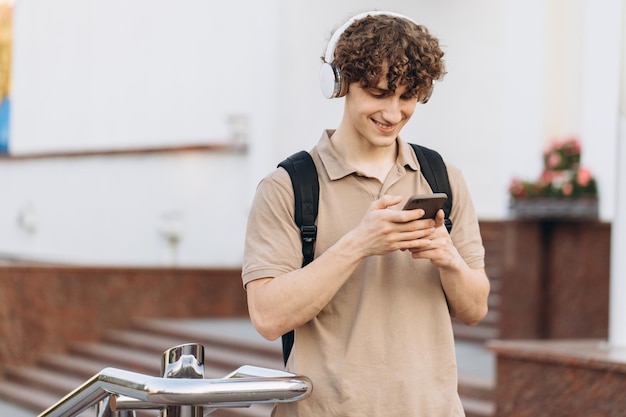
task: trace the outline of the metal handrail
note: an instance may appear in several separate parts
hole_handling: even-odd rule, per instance
[[[43,413],[38,417],[74,417],[90,407],[110,396],[110,406],[112,410],[121,410],[159,408],[170,406],[201,406],[215,409],[226,407],[246,407],[258,403],[293,402],[307,397],[312,389],[312,383],[308,378],[277,370],[248,366],[244,366],[222,379],[164,378],[156,377],[114,368],[106,368],[81,385]]]

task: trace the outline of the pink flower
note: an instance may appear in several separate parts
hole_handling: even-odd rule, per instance
[[[567,182],[562,185],[562,191],[564,196],[568,196],[572,194],[574,188],[572,183],[568,182]]]
[[[560,164],[561,160],[561,156],[557,153],[551,153],[548,158],[547,162],[548,168],[554,168],[558,166]]]
[[[523,196],[524,194],[524,187],[522,181],[517,178],[513,178],[510,184],[509,189],[510,193],[515,196]]]
[[[578,171],[577,180],[577,182],[580,186],[585,187],[588,185],[591,180],[591,173],[588,169],[584,168],[580,168]]]
[[[555,172],[551,170],[545,169],[540,176],[540,181],[543,183],[551,183],[554,177]]]

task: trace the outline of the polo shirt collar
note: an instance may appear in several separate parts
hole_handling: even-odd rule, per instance
[[[335,130],[325,130],[323,133],[317,146],[319,156],[331,180],[336,180],[351,175],[357,171],[348,164],[336,151],[330,139]],[[414,153],[409,145],[400,138],[398,138],[399,151],[396,163],[399,166],[408,168],[418,172],[419,167]]]

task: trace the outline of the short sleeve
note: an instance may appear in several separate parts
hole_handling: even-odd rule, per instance
[[[242,276],[244,287],[250,281],[267,277],[274,277],[291,271],[300,268],[302,263],[302,254],[300,233],[294,221],[294,200],[292,184],[288,174],[284,169],[280,168],[261,180],[257,188],[248,219],[245,242]]]
[[[447,164],[448,171],[453,199],[453,205],[450,217],[453,223],[451,234],[451,238],[457,250],[469,266],[474,269],[483,268],[485,252],[482,242],[477,214],[466,183],[460,170],[453,165]]]

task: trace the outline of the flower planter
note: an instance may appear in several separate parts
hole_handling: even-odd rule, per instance
[[[517,178],[513,178],[509,186],[509,191],[511,199],[510,213],[517,218],[552,219],[598,219],[598,186],[596,180],[588,169],[580,165],[581,155],[581,144],[577,138],[573,137],[566,140],[554,141],[543,154],[544,168],[539,178],[535,181],[527,181]]]
[[[512,217],[517,218],[552,219],[598,219],[598,200],[590,198],[586,199],[548,198],[530,198],[528,199],[512,199],[510,205],[510,213]]]

